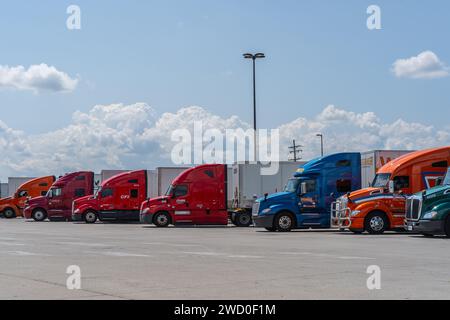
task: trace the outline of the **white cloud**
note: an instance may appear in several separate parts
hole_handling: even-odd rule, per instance
[[[49,66],[46,64],[42,64],[38,65],[32,65],[27,69],[23,66],[20,65],[15,67],[5,66],[0,65],[0,87],[11,88],[21,90],[30,90],[36,93],[41,91],[62,92],[69,92],[75,89],[79,80],[71,77],[66,73],[58,70],[53,66]]]
[[[252,127],[235,116],[223,118],[197,106],[183,108],[173,113],[168,112],[158,116],[153,108],[144,103],[129,104],[96,105],[88,112],[74,112],[72,123],[61,129],[37,135],[27,135],[23,132],[10,128],[0,120],[0,149],[2,153],[0,160],[0,172],[3,178],[19,175],[31,175],[60,174],[74,170],[87,169],[97,171],[108,168],[124,168],[129,169],[150,168],[160,165],[171,165],[170,152],[175,143],[171,141],[171,135],[174,129],[187,129],[192,133],[194,121],[203,120],[204,130],[212,128],[222,130],[240,128],[246,129]],[[288,147],[294,139],[304,146],[303,159],[312,159],[320,154],[320,141],[315,135],[320,132],[324,134],[325,149],[326,153],[349,151],[366,151],[376,149],[421,149],[435,146],[450,145],[450,128],[437,128],[428,124],[409,122],[399,119],[391,123],[384,122],[373,112],[359,113],[348,111],[331,105],[324,108],[317,116],[310,118],[300,117],[279,127],[281,139],[281,148],[280,153],[284,161],[288,156]]]
[[[393,65],[392,71],[397,77],[401,78],[424,79],[432,79],[445,77],[449,75],[449,68],[442,62],[440,60],[436,54],[431,51],[425,51],[416,56],[406,59],[398,59]]]

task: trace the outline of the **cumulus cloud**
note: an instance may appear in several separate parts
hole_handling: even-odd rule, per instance
[[[0,65],[0,87],[17,89],[18,90],[30,90],[36,93],[41,91],[60,92],[69,92],[75,89],[79,80],[75,78],[71,78],[67,73],[58,70],[53,66],[49,66],[46,64],[40,64],[38,65],[32,65],[27,69],[21,65],[14,67]]]
[[[202,121],[205,129],[217,129],[224,133],[226,129],[241,128],[245,130],[252,126],[235,116],[221,117],[197,106],[183,108],[175,112],[169,112],[158,115],[154,109],[145,103],[129,104],[96,105],[88,112],[75,112],[70,125],[57,130],[37,135],[29,135],[9,127],[0,120],[0,149],[2,153],[0,160],[0,171],[3,178],[18,175],[37,175],[56,174],[85,169],[93,170],[125,168],[129,169],[152,168],[156,166],[171,165],[170,153],[176,142],[171,141],[171,135],[174,129],[185,129],[193,133],[194,121]],[[320,132],[325,136],[325,153],[349,151],[367,151],[375,149],[420,149],[437,146],[450,145],[450,128],[437,128],[431,125],[406,121],[401,119],[388,123],[383,121],[373,112],[357,113],[331,105],[326,107],[314,117],[308,118],[300,117],[279,127],[280,133],[280,152],[283,161],[288,158],[288,147],[294,138],[304,146],[303,159],[311,159],[320,155],[320,141],[315,135]]]
[[[400,78],[423,79],[432,79],[445,77],[449,75],[449,68],[440,60],[436,54],[431,51],[425,51],[416,56],[406,59],[398,59],[393,65],[392,71],[396,76]]]

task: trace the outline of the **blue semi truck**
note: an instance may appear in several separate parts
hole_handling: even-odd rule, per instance
[[[361,189],[361,153],[339,153],[312,160],[299,168],[292,178],[287,182],[284,192],[264,196],[264,198],[258,199],[253,206],[252,214],[255,227],[263,227],[270,231],[288,231],[292,229],[331,228],[331,205],[339,197],[352,191]]]

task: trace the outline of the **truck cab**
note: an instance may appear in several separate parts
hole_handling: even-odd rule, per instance
[[[103,221],[117,220],[126,221],[139,221],[139,212],[141,204],[148,196],[148,187],[149,183],[147,170],[141,170],[128,172],[118,174],[104,181],[94,195],[83,197],[73,201],[72,221],[84,221],[87,223],[94,223],[98,220]]]
[[[351,191],[361,188],[361,153],[340,153],[319,158],[311,161],[300,167],[291,179],[287,183],[284,192],[267,195],[257,200],[252,210],[253,220],[256,227],[263,227],[270,231],[289,231],[293,229],[326,228],[331,228],[330,205],[336,198]]]
[[[448,167],[446,175],[442,183],[435,187],[415,194],[407,199],[406,204],[406,230],[417,232],[429,237],[436,235],[445,235],[450,238],[450,168]]]
[[[171,185],[164,196],[146,200],[142,204],[140,212],[140,221],[143,223],[154,224],[158,227],[166,227],[172,224],[205,225],[228,225],[227,196],[227,166],[219,164],[212,164],[210,165],[202,165],[186,170],[173,180]]]
[[[72,204],[74,200],[85,196],[93,194],[94,184],[94,172],[81,171],[64,175],[55,182],[53,184],[45,196],[37,197],[27,201],[24,213],[25,218],[37,221],[43,221],[48,218],[50,221],[57,220],[71,220]]]
[[[12,197],[0,199],[0,215],[2,215],[6,218],[9,219],[23,216],[23,211],[25,204],[27,200],[36,197],[46,195],[47,192],[56,179],[53,175],[44,177],[33,179],[21,185],[16,191]]]
[[[361,233],[365,231],[371,234],[381,234],[388,230],[404,230],[406,198],[410,195],[435,186],[437,181],[444,176],[450,161],[450,147],[443,147],[413,152],[402,156],[390,162],[381,168],[377,173],[371,187],[352,192],[338,199],[332,208],[333,222],[341,228],[346,228],[355,233]]]

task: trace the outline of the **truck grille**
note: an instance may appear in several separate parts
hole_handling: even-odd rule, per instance
[[[255,202],[252,207],[252,215],[254,216],[258,216],[259,212],[260,204],[260,202]]]
[[[411,197],[407,199],[406,204],[406,219],[409,220],[418,221],[420,218],[421,211],[422,205],[422,199],[417,197]]]

